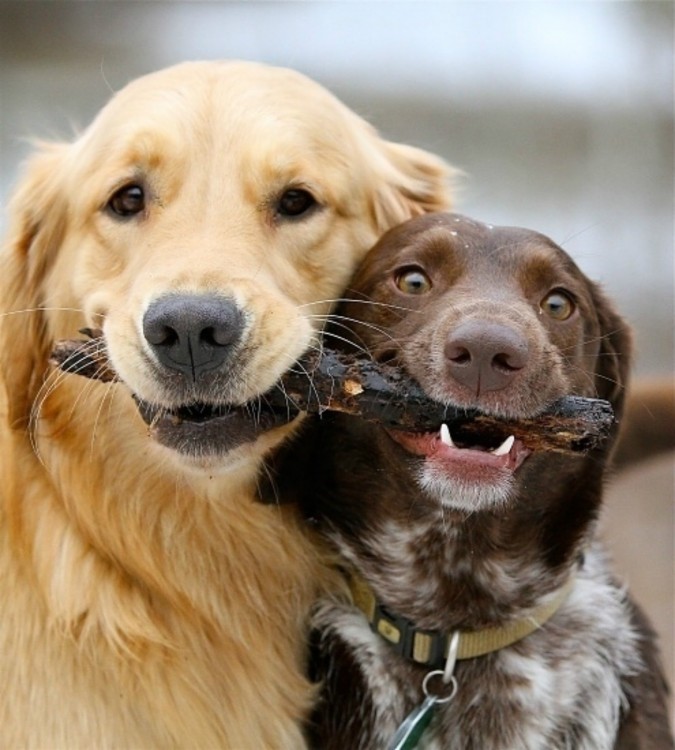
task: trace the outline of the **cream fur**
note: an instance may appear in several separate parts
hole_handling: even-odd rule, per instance
[[[254,494],[264,455],[294,428],[280,427],[220,458],[185,459],[152,441],[129,394],[171,406],[170,397],[153,378],[139,324],[149,302],[168,291],[216,291],[235,298],[247,312],[247,344],[230,400],[243,402],[264,391],[316,339],[325,317],[363,255],[382,231],[411,215],[448,206],[447,167],[419,149],[387,142],[324,89],[295,72],[249,63],[188,63],[138,79],[120,92],[75,143],[43,145],[29,163],[11,203],[9,236],[0,261],[0,407],[3,413],[0,453],[0,746],[11,748],[302,748],[301,723],[313,694],[303,674],[306,610],[319,589],[330,584],[330,573],[289,508],[258,505]],[[75,336],[84,325],[101,328],[122,384],[106,385],[51,371],[47,360],[55,339]],[[275,222],[269,205],[289,185],[309,188],[323,208],[301,222]],[[127,182],[142,179],[151,197],[142,219],[119,222],[104,209],[111,194]]]

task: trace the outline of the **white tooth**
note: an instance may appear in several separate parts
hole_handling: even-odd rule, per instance
[[[492,451],[493,455],[497,456],[501,456],[505,455],[509,453],[515,441],[514,436],[509,436],[500,446]]]
[[[440,439],[442,443],[451,447],[454,447],[454,444],[452,440],[448,426],[443,422],[440,429]]]

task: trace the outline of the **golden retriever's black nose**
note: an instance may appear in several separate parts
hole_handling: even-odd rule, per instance
[[[457,381],[477,394],[487,391],[495,391],[507,387],[512,381],[515,374],[527,365],[529,350],[527,338],[515,329],[502,324],[473,320],[457,326],[448,336],[444,351],[449,374]]]
[[[160,362],[167,367],[196,379],[201,373],[217,368],[230,357],[243,332],[244,316],[234,300],[216,295],[176,295],[161,297],[149,306],[143,318],[143,334]]]

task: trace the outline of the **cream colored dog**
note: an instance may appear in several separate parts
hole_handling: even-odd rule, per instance
[[[10,748],[302,748],[301,722],[313,694],[303,675],[306,608],[330,577],[290,510],[255,503],[256,483],[267,453],[291,433],[298,419],[266,411],[263,395],[304,350],[316,344],[325,317],[363,255],[384,230],[413,215],[448,206],[447,168],[440,160],[415,148],[389,143],[321,87],[295,72],[249,63],[187,63],[140,79],[121,91],[75,143],[44,146],[31,160],[10,206],[9,236],[0,265],[0,348],[4,397],[0,461],[0,746]],[[100,328],[121,383],[103,384],[52,371],[47,362],[55,340],[76,337],[83,326]]]

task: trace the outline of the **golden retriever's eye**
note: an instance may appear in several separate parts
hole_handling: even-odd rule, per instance
[[[145,194],[143,188],[137,184],[133,183],[124,186],[115,192],[109,200],[107,205],[111,212],[121,217],[127,217],[135,215],[141,212],[145,209]]]
[[[276,209],[278,215],[282,217],[297,217],[304,214],[316,205],[316,201],[311,193],[306,190],[299,188],[292,188],[287,190],[279,197]]]
[[[413,295],[420,295],[425,294],[431,290],[432,284],[430,279],[422,269],[415,267],[410,267],[401,270],[396,275],[395,280],[397,288],[406,294]]]
[[[551,292],[544,298],[540,304],[540,310],[547,315],[555,320],[562,321],[566,320],[572,315],[576,308],[575,304],[571,297],[563,291],[556,290]]]

